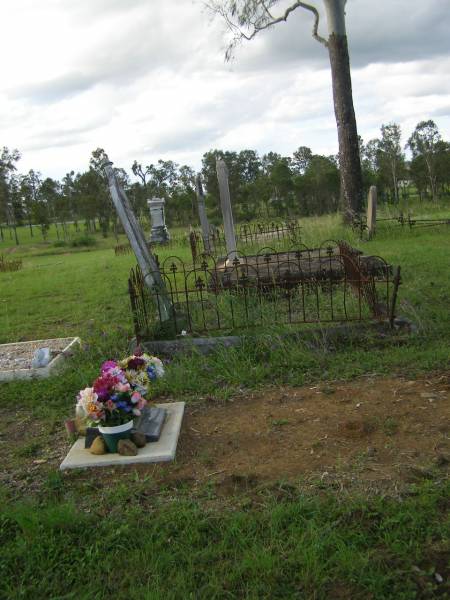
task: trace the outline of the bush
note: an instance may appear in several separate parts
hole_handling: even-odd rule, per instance
[[[82,236],[75,239],[71,241],[71,246],[74,247],[91,246],[95,246],[97,242],[93,237],[85,235]]]
[[[63,240],[58,240],[53,243],[53,246],[57,248],[61,247],[65,247],[67,246],[67,242]]]

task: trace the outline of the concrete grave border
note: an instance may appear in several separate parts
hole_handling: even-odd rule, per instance
[[[81,344],[80,337],[69,337],[67,338],[57,338],[42,340],[30,340],[26,342],[11,343],[5,344],[0,344],[0,350],[5,349],[9,346],[13,347],[21,345],[26,345],[32,343],[48,343],[52,341],[56,341],[67,340],[68,343],[61,352],[56,355],[46,367],[25,369],[23,368],[0,371],[0,382],[4,382],[17,380],[41,379],[46,378],[55,373],[61,368],[75,346]]]

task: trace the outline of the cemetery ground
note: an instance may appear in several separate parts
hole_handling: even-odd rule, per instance
[[[310,245],[329,238],[346,239],[355,246],[403,267],[397,312],[409,318],[418,328],[414,334],[401,330],[389,337],[369,332],[358,339],[330,341],[320,328],[303,341],[283,336],[287,330],[268,326],[249,334],[237,348],[221,349],[207,356],[185,355],[168,360],[166,378],[158,382],[153,398],[157,401],[186,400],[187,406],[175,463],[170,464],[59,473],[58,467],[68,448],[62,421],[72,415],[75,394],[95,377],[100,361],[126,354],[132,330],[126,279],[135,259],[130,255],[114,257],[115,240],[98,238],[95,246],[60,247],[31,240],[14,249],[4,241],[0,253],[23,258],[22,271],[0,274],[0,343],[52,337],[80,336],[83,344],[61,375],[46,380],[1,384],[0,448],[2,501],[0,511],[0,598],[130,598],[444,598],[450,596],[449,448],[450,398],[450,232],[447,226],[410,230],[381,223],[375,240],[359,242],[355,233],[341,229],[337,217],[304,220],[303,242]],[[162,257],[173,254],[189,257],[189,246],[159,251]]]

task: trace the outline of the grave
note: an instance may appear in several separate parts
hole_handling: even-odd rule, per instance
[[[113,466],[120,466],[134,464],[141,464],[174,461],[185,405],[184,401],[171,403],[157,404],[156,407],[165,409],[167,413],[166,419],[158,442],[148,442],[144,448],[139,448],[137,456],[124,456],[114,453],[109,453],[101,455],[95,455],[90,453],[89,449],[85,449],[85,438],[81,437],[75,442],[64,460],[60,466],[60,470],[83,468]]]
[[[163,244],[170,241],[170,235],[165,222],[165,200],[162,198],[153,198],[152,200],[148,200],[148,204],[151,220],[151,226],[150,243],[155,244]]]
[[[69,338],[60,338],[3,344],[0,345],[0,381],[9,381],[17,379],[39,379],[46,378],[60,370],[63,366],[65,362],[72,354],[75,347],[80,345],[80,338],[76,337]],[[33,366],[33,358],[37,350],[47,348],[50,350],[50,360],[44,367]]]

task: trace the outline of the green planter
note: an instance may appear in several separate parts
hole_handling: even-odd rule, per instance
[[[133,429],[133,420],[130,421],[121,425],[112,427],[100,426],[98,428],[101,434],[110,453],[117,453],[117,447],[119,440],[124,439],[130,438],[132,427]]]

